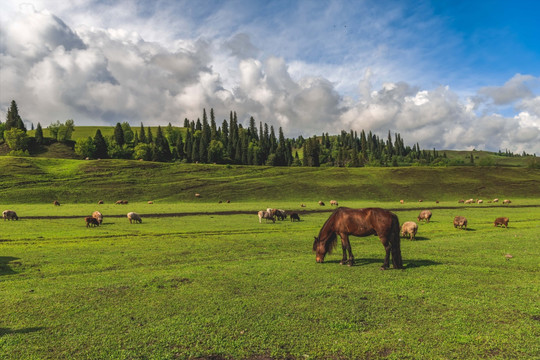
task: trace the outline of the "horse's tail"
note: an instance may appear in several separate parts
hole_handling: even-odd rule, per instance
[[[403,268],[403,264],[400,246],[400,225],[397,215],[393,214],[392,219],[391,231],[390,238],[391,248],[393,267],[397,269]]]

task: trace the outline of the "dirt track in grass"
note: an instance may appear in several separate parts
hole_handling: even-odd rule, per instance
[[[230,211],[202,212],[186,212],[164,213],[140,213],[141,217],[155,218],[176,217],[190,216],[207,215],[253,215],[257,212],[244,210],[240,211],[232,210]],[[436,207],[426,207],[404,208],[388,208],[385,209],[393,212],[410,211],[420,211],[427,208],[434,209],[440,209],[444,210],[453,209],[470,208],[465,206],[438,206]],[[61,215],[57,216],[31,216],[19,217],[26,219],[35,219],[39,220],[54,219],[67,219],[80,218],[85,215]],[[295,212],[301,215],[317,213],[329,213],[335,210],[335,208],[323,208],[325,209],[309,210],[284,210],[288,213]],[[521,208],[538,208],[540,205],[513,205],[509,206],[505,205],[501,205],[500,207]],[[127,216],[124,214],[107,215],[108,218],[122,218]],[[493,208],[494,206],[474,206],[474,208]]]

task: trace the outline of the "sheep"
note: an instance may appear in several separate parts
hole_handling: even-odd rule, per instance
[[[325,206],[325,203],[323,201],[319,201],[318,204],[321,206]]]
[[[500,201],[498,200],[500,199],[497,198],[493,199],[494,204],[495,203]]]
[[[477,199],[477,204],[482,204],[483,202],[483,200],[479,199],[478,201]]]
[[[153,201],[149,201],[146,203],[150,204],[153,204]]]
[[[60,203],[56,200],[54,200],[53,203],[55,206],[60,206]]]
[[[130,223],[134,222],[137,223],[142,223],[142,219],[141,219],[140,215],[134,212],[130,212],[127,214],[127,218],[128,218]]]
[[[455,228],[460,227],[460,229],[463,229],[463,227],[467,228],[467,220],[465,217],[461,216],[456,216],[453,221],[453,224]]]
[[[418,216],[417,219],[419,221],[425,220],[428,224],[432,215],[432,212],[428,210],[422,210]]]
[[[98,203],[99,204],[104,204],[104,201],[103,200],[99,200]]]
[[[19,219],[15,211],[9,210],[4,210],[2,214],[4,220],[17,220]]]
[[[469,200],[465,200],[464,203],[465,204],[472,204],[474,200],[472,199],[467,199]]]
[[[503,199],[503,204],[510,204],[511,202],[511,200],[505,199],[504,201]]]
[[[338,202],[335,200],[330,200],[330,205],[332,206],[336,205],[334,206],[338,206]]]
[[[95,227],[95,226],[99,226],[99,222],[96,218],[92,217],[85,217],[86,228],[87,227],[89,227],[91,225]]]
[[[494,226],[497,227],[499,225],[503,226],[507,228],[508,228],[508,226],[509,218],[505,217],[498,217],[500,218],[496,218],[494,222]]]
[[[103,219],[103,215],[98,211],[94,211],[91,216],[97,220],[99,224],[102,224]]]
[[[400,200],[400,204],[404,204],[404,200]]]
[[[410,240],[414,240],[418,229],[418,225],[414,222],[412,221],[408,221],[403,224],[401,230],[401,236],[410,235]]]

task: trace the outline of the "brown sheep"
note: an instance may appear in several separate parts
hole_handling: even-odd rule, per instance
[[[503,204],[509,204],[512,202],[510,200],[506,199],[504,201],[503,199]]]
[[[509,218],[505,217],[498,217],[500,218],[496,218],[494,222],[494,226],[497,227],[499,225],[503,226],[507,228],[508,228],[508,226]]]
[[[478,201],[477,199],[477,204],[482,204],[483,202],[483,200],[479,199]]]
[[[458,199],[458,203],[463,203],[466,201],[464,199],[460,199],[459,201]]]
[[[323,201],[319,201],[318,204],[321,206],[325,206],[325,203]]]
[[[422,210],[418,216],[417,219],[419,221],[423,221],[424,219],[428,224],[430,220],[432,215],[432,212],[428,210]]]
[[[99,204],[104,204],[104,201],[103,200],[99,200],[98,203]]]
[[[60,203],[56,200],[52,202],[54,203],[53,204],[56,206],[60,206]]]
[[[153,204],[153,201],[149,201],[146,203],[150,204]]]
[[[95,226],[99,226],[99,222],[96,218],[92,217],[85,217],[86,228],[87,227],[89,227],[91,225],[95,227]]]
[[[400,200],[400,204],[404,204],[404,200]]]
[[[464,203],[465,204],[472,204],[474,200],[472,199],[467,199],[469,200],[465,200]]]
[[[497,198],[493,199],[494,204],[495,203],[500,201],[498,200],[500,199]]]
[[[4,210],[2,214],[4,220],[17,220],[19,219],[15,211],[9,210]]]
[[[336,205],[334,206],[338,206],[338,202],[335,200],[330,200],[330,205],[332,206]]]
[[[201,195],[198,193],[196,193],[195,196],[196,198],[200,198]]]
[[[306,205],[304,204],[299,205],[302,207],[306,207]]]
[[[455,228],[460,227],[460,229],[463,229],[463,227],[467,228],[467,220],[465,217],[461,216],[456,216],[454,219],[453,224]]]
[[[130,223],[134,222],[137,223],[142,223],[142,219],[141,219],[140,215],[134,212],[129,212],[127,215],[127,217]]]
[[[96,219],[99,223],[100,224],[102,224],[103,219],[103,215],[98,211],[94,211],[92,214],[92,217]]]
[[[408,221],[403,224],[401,230],[401,236],[410,235],[410,240],[414,240],[418,229],[418,225],[414,222],[412,221]]]

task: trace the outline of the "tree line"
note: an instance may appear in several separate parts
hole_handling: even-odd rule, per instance
[[[183,128],[173,127],[170,123],[164,128],[158,126],[154,134],[151,128],[141,123],[140,127],[132,128],[128,122],[117,123],[111,136],[104,136],[99,128],[93,137],[79,138],[75,143],[70,139],[74,130],[74,121],[70,119],[63,123],[58,121],[47,127],[52,137],[45,138],[39,122],[33,137],[26,134],[27,129],[19,115],[16,102],[12,101],[5,123],[0,123],[0,138],[6,142],[11,150],[10,155],[25,156],[39,151],[40,147],[57,141],[72,144],[76,154],[82,158],[95,159],[131,159],[163,162],[210,163],[250,165],[289,166],[307,166],[311,167],[326,166],[349,167],[378,166],[427,165],[452,165],[444,152],[442,154],[435,150],[422,150],[417,142],[412,146],[407,146],[399,133],[395,133],[393,138],[389,130],[386,140],[371,132],[342,131],[337,135],[330,135],[324,132],[321,136],[286,138],[280,126],[277,133],[273,126],[261,122],[257,125],[254,118],[250,117],[248,124],[244,127],[238,120],[236,112],[230,111],[228,120],[224,119],[219,126],[216,121],[214,112],[211,108],[209,114],[203,108],[202,119],[184,121]]]

